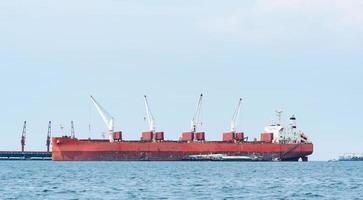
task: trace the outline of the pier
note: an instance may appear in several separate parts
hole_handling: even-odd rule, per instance
[[[20,145],[21,143],[21,150],[19,151],[0,151],[0,160],[52,160],[52,151],[51,153],[50,149],[51,141],[50,143],[51,134],[51,121],[49,121],[48,126],[48,130],[46,140],[46,151],[27,151],[25,150],[26,140],[26,132],[27,124],[25,120],[24,123],[22,131]],[[73,129],[73,121],[72,123],[72,131]]]
[[[52,158],[52,154],[51,152],[41,151],[0,151],[0,160],[51,160]]]

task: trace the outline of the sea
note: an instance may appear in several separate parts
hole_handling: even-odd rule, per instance
[[[0,161],[0,199],[57,199],[116,199],[199,199],[203,200],[212,199],[363,199],[363,162],[233,162],[208,162],[204,161],[180,162],[149,162],[145,161],[133,162],[66,162],[44,161]]]

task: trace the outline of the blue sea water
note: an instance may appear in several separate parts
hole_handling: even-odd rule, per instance
[[[143,199],[272,199],[363,199],[363,162],[309,162],[305,163],[299,162],[64,162],[42,161],[0,161],[0,199]]]

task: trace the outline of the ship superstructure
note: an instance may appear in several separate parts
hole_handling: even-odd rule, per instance
[[[310,142],[307,137],[302,131],[297,129],[296,121],[296,117],[294,115],[290,117],[290,121],[287,125],[283,125],[281,121],[281,115],[282,111],[276,111],[279,116],[279,122],[277,123],[273,123],[265,127],[265,132],[267,133],[271,133],[273,134],[273,138],[272,142],[274,143],[283,144],[288,144],[292,143],[293,144],[306,143],[310,143]]]

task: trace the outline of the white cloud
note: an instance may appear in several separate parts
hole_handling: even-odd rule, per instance
[[[329,22],[332,28],[340,28],[344,27],[346,28],[350,27],[362,31],[363,29],[363,1],[355,0],[321,0],[317,1],[309,0],[276,0],[272,1],[258,0],[256,2],[256,10],[265,14],[282,15],[292,16],[307,17],[312,16],[329,18]]]
[[[283,0],[257,0],[253,7],[237,6],[231,11],[201,21],[201,27],[212,35],[222,39],[228,39],[244,43],[249,42],[264,45],[267,43],[286,43],[297,42],[305,43],[311,41],[328,42],[333,39],[346,44],[352,42],[351,38],[361,38],[360,43],[362,43],[363,35],[363,1],[353,0]]]

